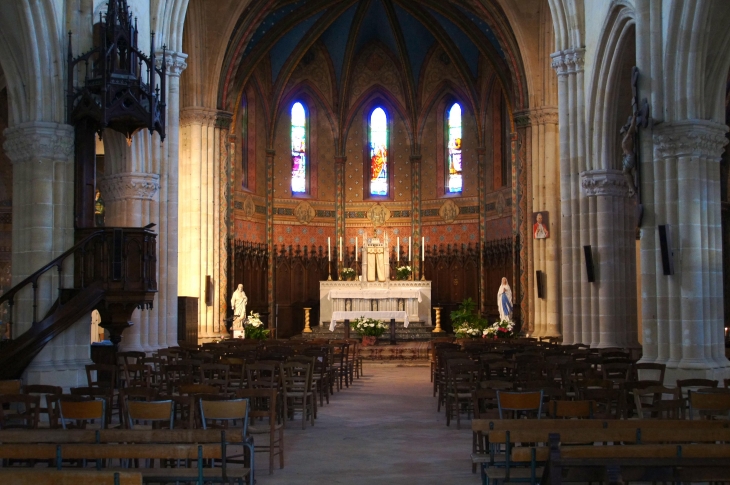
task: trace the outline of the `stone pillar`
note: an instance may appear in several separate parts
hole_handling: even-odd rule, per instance
[[[421,237],[422,233],[421,214],[421,169],[422,155],[410,155],[411,167],[412,192],[411,217],[412,230],[411,234],[412,242],[412,260],[408,263],[412,266],[413,276],[414,279],[420,279],[426,268],[421,266]]]
[[[344,241],[346,224],[345,211],[345,168],[346,156],[335,157],[335,237],[333,242],[335,250],[332,256],[335,259],[334,266],[338,275],[342,268],[339,262],[339,241],[341,236]],[[347,242],[345,242],[343,247],[347,247]]]
[[[204,341],[216,340],[227,335],[223,321],[225,314],[220,314],[220,296],[215,289],[219,287],[221,272],[221,237],[228,239],[226,212],[220,212],[228,206],[227,189],[229,184],[227,138],[232,115],[205,108],[187,108],[182,111],[182,131],[180,189],[186,195],[180,200],[179,209],[181,223],[179,257],[181,261],[179,279],[180,283],[179,294],[198,298],[199,317],[199,340]],[[211,285],[206,289],[208,280]]]
[[[482,290],[480,294],[479,309],[481,313],[486,313],[486,279],[484,245],[487,236],[486,231],[486,186],[486,149],[481,146],[476,149],[477,154],[478,174],[478,195],[479,217],[479,246],[478,244],[479,255],[480,279],[479,286]]]
[[[561,220],[559,212],[560,200],[559,184],[560,170],[558,155],[558,109],[548,107],[534,109],[529,112],[528,136],[531,141],[531,171],[529,180],[531,189],[529,208],[525,216],[530,220],[533,212],[547,211],[549,215],[549,238],[536,240],[531,233],[531,228],[529,224],[526,244],[531,250],[528,270],[530,285],[528,291],[533,303],[534,337],[561,336],[560,321],[560,262]],[[535,274],[538,270],[544,273],[545,299],[538,298]]]
[[[71,247],[74,242],[73,203],[73,177],[74,129],[70,125],[35,121],[14,126],[5,130],[4,150],[13,164],[12,284],[15,285]],[[84,366],[90,362],[90,319],[85,317],[47,344],[26,370],[24,381],[29,384],[54,384],[65,388],[83,385],[86,380]],[[29,328],[32,321],[32,293],[30,289],[21,293],[15,303],[13,320],[15,324],[14,337],[19,336]],[[58,297],[59,282],[56,271],[50,271],[39,283],[38,315],[40,320]],[[64,268],[65,280],[59,283],[65,288],[73,288],[73,262],[69,259]]]
[[[719,161],[725,144],[727,127],[711,121],[699,120],[685,120],[674,122],[666,122],[653,128],[654,164],[660,168],[655,174],[654,185],[663,188],[656,191],[654,204],[657,208],[657,225],[670,225],[675,275],[665,276],[659,263],[655,275],[642,274],[643,283],[653,276],[656,282],[658,302],[665,302],[666,310],[657,312],[656,336],[657,354],[654,361],[667,364],[667,379],[670,383],[676,378],[699,377],[718,379],[727,377],[730,364],[724,355],[724,327],[723,322],[721,216]],[[659,244],[649,248],[642,237],[642,251],[660,252]],[[658,332],[661,328],[669,328],[665,335]],[[658,216],[661,208],[665,220]],[[646,227],[646,231],[658,229]]]
[[[621,171],[615,170],[595,170],[581,173],[581,184],[586,196],[595,199],[597,208],[596,223],[598,242],[592,249],[596,280],[593,284],[597,287],[599,332],[597,347],[638,347],[637,335],[635,233],[635,198],[629,196],[626,181]]]
[[[553,61],[552,65],[558,76],[558,105],[560,161],[560,252],[561,310],[563,329],[563,344],[592,343],[591,295],[587,283],[582,258],[582,243],[590,244],[590,236],[588,231],[587,200],[580,197],[580,186],[579,173],[586,170],[585,157],[585,124],[583,68],[585,50],[581,48],[573,48],[551,54]]]
[[[269,317],[268,328],[273,330],[275,317],[275,307],[274,280],[276,256],[274,252],[274,181],[275,149],[266,149],[266,240],[268,252],[267,279],[267,290],[269,309]]]

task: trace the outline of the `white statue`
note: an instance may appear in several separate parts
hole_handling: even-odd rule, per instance
[[[498,307],[500,316],[500,320],[504,320],[511,321],[513,306],[512,292],[506,277],[503,277],[498,293]]]
[[[234,315],[233,328],[242,328],[243,322],[246,316],[246,310],[247,298],[245,293],[243,290],[243,285],[239,284],[236,291],[232,294],[231,305]]]

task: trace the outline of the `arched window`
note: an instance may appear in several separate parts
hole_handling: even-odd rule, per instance
[[[449,109],[447,113],[446,128],[448,138],[446,158],[448,170],[446,176],[446,185],[448,193],[461,193],[463,188],[462,169],[462,109],[459,103],[454,103]]]
[[[293,104],[291,111],[291,142],[292,174],[291,189],[293,194],[300,194],[307,193],[308,189],[308,149],[307,117],[305,108],[301,102],[297,102]]]
[[[240,113],[241,124],[240,141],[241,139],[240,147],[242,176],[242,188],[249,189],[249,177],[248,154],[248,138],[249,134],[248,119],[248,104],[246,95],[243,94]]]
[[[369,128],[370,168],[370,195],[379,196],[387,196],[389,189],[389,174],[388,153],[389,149],[388,138],[388,121],[386,113],[384,109],[380,107],[376,107],[371,113],[370,117]]]

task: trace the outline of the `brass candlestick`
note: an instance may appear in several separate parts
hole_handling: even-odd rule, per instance
[[[305,326],[303,333],[312,333],[312,330],[310,326],[310,312],[311,308],[304,308]]]
[[[328,276],[327,281],[332,281],[331,274],[331,262],[332,261],[328,260]]]
[[[441,327],[441,313],[442,307],[434,307],[435,312],[436,326],[432,333],[443,333],[443,331]]]

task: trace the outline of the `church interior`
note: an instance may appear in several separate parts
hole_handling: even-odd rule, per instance
[[[0,379],[69,390],[92,385],[88,366],[115,366],[120,392],[133,379],[126,369],[150,358],[158,372],[176,356],[208,352],[217,364],[249,358],[232,352],[252,345],[271,357],[277,347],[336,347],[358,335],[340,368],[318,382],[320,401],[323,385],[358,393],[363,361],[401,383],[386,365],[430,366],[432,383],[423,382],[429,400],[431,384],[444,422],[471,418],[462,403],[449,404],[448,371],[438,343],[455,346],[481,363],[476,347],[514,359],[513,377],[519,375],[515,347],[577,361],[588,355],[606,380],[612,351],[631,363],[623,381],[661,367],[661,386],[693,378],[728,385],[730,336],[730,149],[730,5],[724,0],[110,0],[0,1]],[[300,402],[302,423],[318,413]],[[476,483],[478,474],[465,473],[462,483]],[[469,457],[468,434],[458,457]],[[479,370],[507,378],[485,363]],[[122,425],[121,397],[113,407]]]

